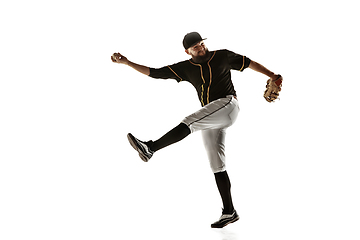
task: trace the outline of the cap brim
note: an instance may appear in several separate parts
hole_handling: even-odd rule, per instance
[[[190,48],[197,44],[198,43],[207,39],[208,38],[203,38],[205,39],[202,39],[196,42],[189,47]]]

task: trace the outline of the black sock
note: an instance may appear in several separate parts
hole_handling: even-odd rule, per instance
[[[213,174],[215,175],[216,183],[222,199],[223,205],[224,208],[223,213],[227,214],[231,214],[234,210],[233,204],[232,202],[231,191],[230,193],[231,184],[228,175],[226,171],[222,172],[220,172]]]
[[[163,148],[179,141],[183,139],[191,133],[191,132],[189,128],[186,124],[182,123],[180,123],[180,124],[171,130],[159,139],[158,140],[151,143],[149,143],[150,147],[151,150],[155,152]]]

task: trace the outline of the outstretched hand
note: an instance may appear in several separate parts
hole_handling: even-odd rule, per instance
[[[128,59],[124,56],[119,53],[114,53],[111,57],[112,62],[116,63],[120,63],[125,64],[128,62]]]

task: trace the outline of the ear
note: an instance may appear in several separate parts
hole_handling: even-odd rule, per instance
[[[188,50],[187,48],[185,51],[189,56],[190,54]]]

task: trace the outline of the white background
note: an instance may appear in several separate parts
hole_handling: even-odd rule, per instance
[[[42,1],[3,1],[0,6],[1,41],[0,86],[0,239],[214,239],[229,240],[274,238],[279,239],[360,239],[359,152],[359,60],[358,3],[354,1],[222,1],[218,2],[200,1]],[[220,218],[222,203],[202,144],[200,132],[191,135],[183,141],[157,152],[149,163],[143,163],[127,142],[126,135],[129,131],[142,140],[157,139],[201,106],[191,84],[149,78],[125,66],[112,63],[109,56],[118,51],[133,61],[151,67],[160,67],[187,59],[182,46],[183,35],[197,30],[206,40],[208,50],[227,49],[245,55],[284,77],[280,101],[269,105],[262,97],[267,77],[248,69],[243,72],[233,72],[233,80],[240,102],[241,112],[235,125],[228,129],[227,140],[228,171],[232,184],[233,200],[241,220],[221,230],[210,229],[210,224]]]

